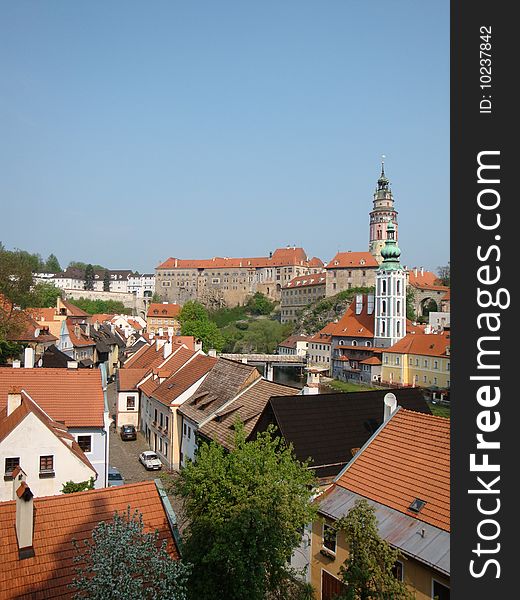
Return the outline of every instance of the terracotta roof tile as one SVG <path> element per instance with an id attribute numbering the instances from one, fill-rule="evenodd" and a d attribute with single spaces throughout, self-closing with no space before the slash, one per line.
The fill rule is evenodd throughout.
<path id="1" fill-rule="evenodd" d="M 330 324 L 328 331 L 331 335 L 339 337 L 349 337 L 374 338 L 375 312 L 368 314 L 368 306 L 367 297 L 364 295 L 362 309 L 359 315 L 355 313 L 356 301 L 354 299 L 341 319 L 336 323 Z"/>
<path id="2" fill-rule="evenodd" d="M 172 375 L 166 379 L 152 392 L 152 396 L 160 402 L 166 405 L 176 404 L 174 401 L 211 370 L 217 361 L 216 358 L 203 355 L 198 355 L 183 366 Z"/>
<path id="3" fill-rule="evenodd" d="M 48 368 L 44 369 L 6 368 L 0 368 L 0 410 L 6 406 L 8 389 L 14 385 L 21 386 L 32 398 L 36 398 L 40 407 L 53 419 L 59 422 L 63 421 L 67 427 L 104 427 L 104 395 L 102 387 L 101 372 L 97 369 L 58 369 Z"/>
<path id="4" fill-rule="evenodd" d="M 418 413 L 400 408 L 339 476 L 336 481 L 337 485 L 444 530 L 450 531 L 450 420 L 445 418 Z M 417 514 L 408 508 L 416 498 L 427 502 Z"/>
<path id="5" fill-rule="evenodd" d="M 118 385 L 117 387 L 118 391 L 137 391 L 137 385 L 145 376 L 149 371 L 148 369 L 130 368 L 126 368 L 124 369 L 119 369 L 117 375 Z"/>
<path id="6" fill-rule="evenodd" d="M 173 375 L 189 361 L 195 356 L 195 352 L 183 346 L 174 349 L 172 353 L 167 359 L 163 361 L 162 366 L 163 369 L 168 370 L 168 376 Z M 153 393 L 161 384 L 159 377 L 155 379 L 151 373 L 150 376 L 139 386 L 139 390 L 143 392 L 146 396 L 151 397 Z"/>
<path id="7" fill-rule="evenodd" d="M 403 354 L 410 354 L 442 357 L 449 356 L 449 351 L 447 351 L 451 344 L 451 337 L 449 332 L 445 331 L 444 332 L 435 334 L 416 333 L 407 335 L 392 346 L 384 350 L 384 352 Z"/>
<path id="8" fill-rule="evenodd" d="M 0 587 L 2 597 L 29 600 L 42 600 L 46 598 L 70 598 L 72 593 L 68 585 L 75 575 L 73 559 L 75 553 L 72 542 L 73 538 L 81 544 L 83 540 L 90 539 L 92 531 L 100 522 L 110 520 L 116 511 L 124 514 L 129 506 L 132 513 L 136 508 L 142 513 L 146 531 L 158 530 L 160 542 L 167 541 L 167 550 L 173 558 L 178 559 L 179 555 L 158 491 L 153 481 L 83 492 L 47 497 L 34 498 L 34 532 L 33 545 L 35 557 L 19 560 L 15 526 L 15 501 L 0 503 L 0 529 L 3 533 L 0 548 Z"/>
<path id="9" fill-rule="evenodd" d="M 379 267 L 378 263 L 374 257 L 370 252 L 338 252 L 332 260 L 326 265 L 325 269 L 352 268 L 358 268 L 365 269 Z"/>
<path id="10" fill-rule="evenodd" d="M 306 336 L 298 335 L 292 335 L 294 336 L 290 336 L 278 344 L 279 347 L 284 347 L 291 348 L 293 349 L 297 347 L 297 342 L 301 341 L 302 342 L 308 342 L 309 340 L 310 339 Z"/>
<path id="11" fill-rule="evenodd" d="M 296 277 L 291 280 L 283 289 L 287 289 L 309 287 L 326 284 L 326 279 L 325 274 L 313 274 L 309 275 L 305 275 Z"/>
<path id="12" fill-rule="evenodd" d="M 149 319 L 150 317 L 173 318 L 178 317 L 181 309 L 180 305 L 173 303 L 151 303 L 148 309 L 147 316 Z"/>

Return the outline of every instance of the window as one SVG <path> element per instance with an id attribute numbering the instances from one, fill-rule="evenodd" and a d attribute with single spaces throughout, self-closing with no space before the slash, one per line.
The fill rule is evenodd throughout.
<path id="1" fill-rule="evenodd" d="M 334 528 L 328 524 L 324 523 L 323 528 L 323 540 L 322 544 L 324 548 L 335 554 L 336 551 L 336 532 Z"/>
<path id="2" fill-rule="evenodd" d="M 188 429 L 188 439 L 192 438 L 191 437 L 191 427 L 188 426 L 187 431 Z"/>
<path id="3" fill-rule="evenodd" d="M 169 417 L 167 416 L 165 416 L 165 429 L 168 430 L 169 428 Z"/>
<path id="4" fill-rule="evenodd" d="M 399 366 L 400 364 L 400 358 L 401 357 L 397 356 L 395 358 L 395 364 Z"/>
<path id="5" fill-rule="evenodd" d="M 399 561 L 396 561 L 392 569 L 392 573 L 397 580 L 399 581 L 403 581 L 403 576 L 404 570 L 403 563 Z"/>
<path id="6" fill-rule="evenodd" d="M 127 406 L 127 410 L 135 410 L 135 397 L 131 396 L 127 396 L 126 402 Z"/>
<path id="7" fill-rule="evenodd" d="M 437 360 L 435 360 L 434 363 L 434 368 L 436 371 L 439 367 L 439 364 Z"/>
<path id="8" fill-rule="evenodd" d="M 53 455 L 47 455 L 43 456 L 40 456 L 40 465 L 39 469 L 40 473 L 40 477 L 43 475 L 54 475 L 54 459 Z"/>
<path id="9" fill-rule="evenodd" d="M 446 586 L 435 580 L 432 580 L 432 598 L 439 600 L 450 600 L 450 588 Z"/>
<path id="10" fill-rule="evenodd" d="M 12 457 L 10 458 L 6 458 L 5 461 L 5 477 L 12 477 L 12 473 L 17 466 L 19 466 L 20 462 L 20 458 L 18 457 Z"/>
<path id="11" fill-rule="evenodd" d="M 86 453 L 91 452 L 92 446 L 91 440 L 91 436 L 89 435 L 81 435 L 83 436 L 78 436 L 77 441 L 78 444 L 82 450 L 82 451 Z"/>

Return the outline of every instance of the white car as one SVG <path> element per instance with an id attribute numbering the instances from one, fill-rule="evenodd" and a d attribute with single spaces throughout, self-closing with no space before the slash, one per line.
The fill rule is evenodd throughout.
<path id="1" fill-rule="evenodd" d="M 155 452 L 151 451 L 143 451 L 139 456 L 139 460 L 147 470 L 159 470 L 162 468 L 162 464 L 159 458 Z"/>

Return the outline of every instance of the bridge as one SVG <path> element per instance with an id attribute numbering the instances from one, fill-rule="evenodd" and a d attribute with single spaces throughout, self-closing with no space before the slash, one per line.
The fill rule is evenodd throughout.
<path id="1" fill-rule="evenodd" d="M 265 366 L 265 376 L 269 381 L 273 381 L 273 369 L 275 366 L 280 367 L 295 367 L 306 368 L 306 358 L 303 356 L 287 354 L 288 355 L 262 354 L 258 353 L 254 354 L 233 354 L 225 353 L 219 355 L 220 357 L 239 362 L 245 363 L 264 364 Z"/>

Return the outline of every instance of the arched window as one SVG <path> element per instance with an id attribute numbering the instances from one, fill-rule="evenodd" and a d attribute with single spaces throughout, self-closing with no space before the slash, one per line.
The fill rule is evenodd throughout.
<path id="1" fill-rule="evenodd" d="M 400 294 L 401 292 L 401 282 L 399 279 L 397 282 L 397 294 Z"/>
<path id="2" fill-rule="evenodd" d="M 397 321 L 396 325 L 396 329 L 397 335 L 400 335 L 401 333 L 400 328 L 401 330 L 400 325 L 400 321 Z"/>
<path id="3" fill-rule="evenodd" d="M 381 305 L 382 315 L 386 315 L 386 300 L 382 300 Z"/>
<path id="4" fill-rule="evenodd" d="M 366 341 L 365 343 L 366 347 L 371 347 L 372 345 L 373 344 L 369 341 Z"/>
<path id="5" fill-rule="evenodd" d="M 386 323 L 383 319 L 383 321 L 381 321 L 381 334 L 384 335 L 385 335 L 386 331 Z"/>
<path id="6" fill-rule="evenodd" d="M 401 302 L 398 300 L 396 304 L 396 312 L 397 316 L 400 316 L 401 314 Z"/>
<path id="7" fill-rule="evenodd" d="M 352 346 L 357 346 L 358 344 L 359 343 L 355 340 L 352 340 Z"/>
<path id="8" fill-rule="evenodd" d="M 381 283 L 381 290 L 382 294 L 386 294 L 386 281 L 384 278 Z"/>

